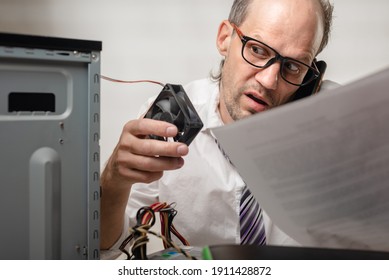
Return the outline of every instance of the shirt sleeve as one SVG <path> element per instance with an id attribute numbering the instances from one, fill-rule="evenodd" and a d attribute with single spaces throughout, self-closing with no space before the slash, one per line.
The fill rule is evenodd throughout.
<path id="1" fill-rule="evenodd" d="M 129 219 L 127 214 L 125 214 L 124 219 L 123 225 L 123 229 L 121 235 L 114 245 L 109 249 L 100 251 L 100 259 L 105 260 L 111 260 L 124 258 L 125 255 L 121 252 L 119 248 L 122 243 L 128 235 L 129 233 L 128 228 L 129 230 Z"/>

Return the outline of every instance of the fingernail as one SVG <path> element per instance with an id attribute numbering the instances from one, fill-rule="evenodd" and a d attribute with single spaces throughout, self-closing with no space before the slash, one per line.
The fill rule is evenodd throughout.
<path id="1" fill-rule="evenodd" d="M 184 164 L 184 159 L 182 158 L 178 158 L 177 161 L 178 167 L 182 167 Z"/>
<path id="2" fill-rule="evenodd" d="M 186 155 L 188 152 L 188 147 L 185 145 L 180 145 L 177 149 L 177 153 L 180 155 Z"/>
<path id="3" fill-rule="evenodd" d="M 174 126 L 170 126 L 166 129 L 166 133 L 169 135 L 174 136 L 177 132 L 176 128 Z"/>

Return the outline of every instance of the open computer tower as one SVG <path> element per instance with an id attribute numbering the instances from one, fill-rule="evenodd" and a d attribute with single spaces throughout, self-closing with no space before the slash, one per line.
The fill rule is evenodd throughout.
<path id="1" fill-rule="evenodd" d="M 0 33 L 0 202 L 0 259 L 99 259 L 99 206 L 100 200 L 99 177 L 100 101 L 100 55 L 102 42 L 94 41 L 4 33 Z"/>

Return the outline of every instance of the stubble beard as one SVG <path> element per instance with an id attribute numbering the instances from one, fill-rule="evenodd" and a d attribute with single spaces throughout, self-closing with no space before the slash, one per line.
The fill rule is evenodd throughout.
<path id="1" fill-rule="evenodd" d="M 246 84 L 239 88 L 235 89 L 231 85 L 227 85 L 228 90 L 225 88 L 223 97 L 226 109 L 230 116 L 234 121 L 240 120 L 249 116 L 258 113 L 254 111 L 250 111 L 247 113 L 243 112 L 240 105 L 241 99 L 244 95 L 247 90 L 253 90 L 259 92 L 264 92 L 264 89 L 261 89 L 261 86 L 257 84 Z M 269 97 L 272 97 L 266 92 L 264 93 Z"/>

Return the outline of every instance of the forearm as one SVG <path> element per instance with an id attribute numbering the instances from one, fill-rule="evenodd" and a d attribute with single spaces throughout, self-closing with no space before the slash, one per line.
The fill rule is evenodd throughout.
<path id="1" fill-rule="evenodd" d="M 123 224 L 125 212 L 126 207 L 131 187 L 123 187 L 115 186 L 114 181 L 107 178 L 107 174 L 106 170 L 102 173 L 101 183 L 102 187 L 101 206 L 101 232 L 100 245 L 101 249 L 108 249 L 117 241 L 121 234 L 123 230 Z"/>

